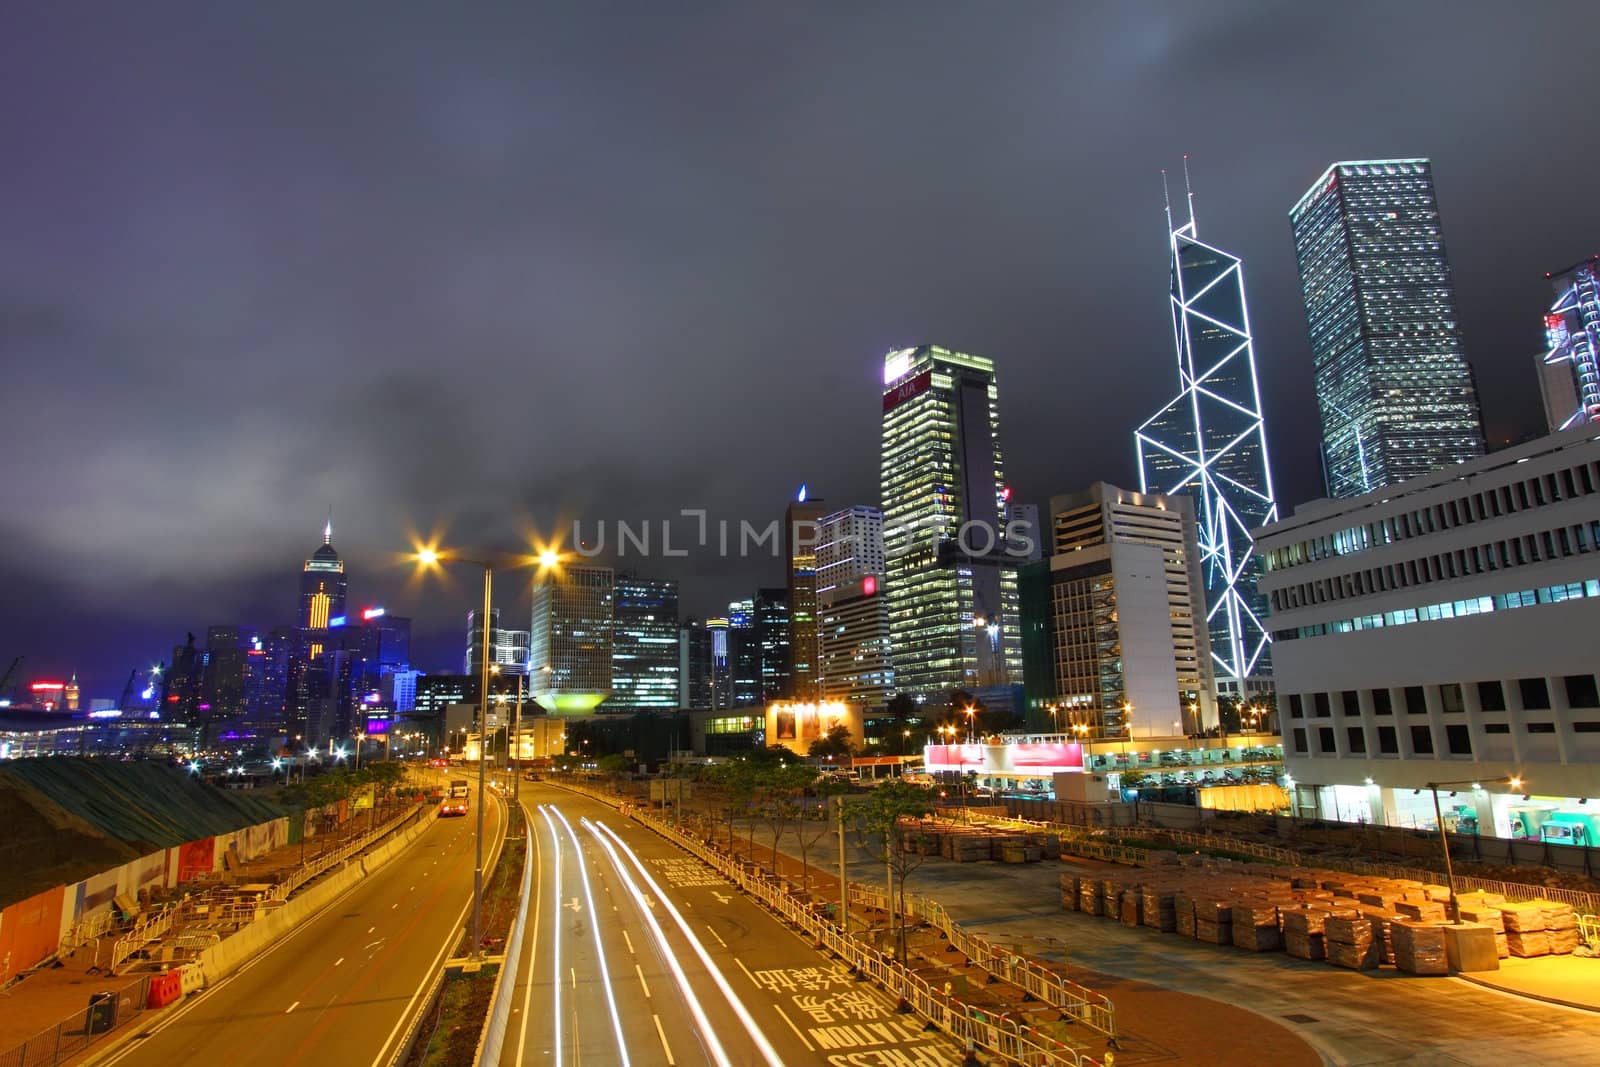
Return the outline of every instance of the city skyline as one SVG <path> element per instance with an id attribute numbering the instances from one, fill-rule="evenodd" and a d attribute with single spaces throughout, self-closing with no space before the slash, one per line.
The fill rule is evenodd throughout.
<path id="1" fill-rule="evenodd" d="M 758 64 L 751 53 L 690 60 L 711 16 L 659 20 L 649 49 L 600 16 L 555 15 L 539 29 L 571 58 L 535 65 L 483 44 L 525 37 L 524 15 L 460 20 L 470 59 L 411 47 L 438 38 L 438 26 L 413 13 L 373 27 L 329 25 L 329 57 L 311 57 L 292 94 L 265 92 L 298 30 L 294 13 L 270 14 L 248 44 L 201 42 L 181 26 L 70 25 L 35 11 L 10 66 L 39 109 L 6 131 L 24 159 L 8 224 L 1 345 L 18 374 L 0 444 L 23 461 L 0 530 L 12 547 L 0 577 L 19 605 L 0 625 L 0 651 L 47 675 L 78 671 L 86 693 L 116 693 L 130 666 L 155 658 L 188 628 L 292 619 L 279 598 L 283 563 L 332 504 L 361 599 L 416 617 L 419 663 L 451 664 L 470 595 L 413 589 L 388 555 L 440 525 L 464 545 L 517 548 L 520 519 L 673 517 L 682 506 L 754 522 L 805 481 L 831 500 L 874 502 L 874 415 L 865 394 L 878 352 L 930 338 L 992 355 L 1007 384 L 1007 473 L 1020 499 L 1037 503 L 1064 485 L 1133 481 L 1132 457 L 1102 452 L 1166 398 L 1167 338 L 1128 325 L 1158 320 L 1166 297 L 1155 211 L 1161 162 L 1186 149 L 1205 178 L 1207 226 L 1251 266 L 1251 317 L 1282 507 L 1319 495 L 1309 352 L 1285 210 L 1331 159 L 1431 157 L 1465 342 L 1496 444 L 1543 422 L 1531 361 L 1550 294 L 1543 272 L 1593 252 L 1582 193 L 1564 175 L 1596 163 L 1592 144 L 1560 164 L 1541 146 L 1571 140 L 1539 102 L 1565 90 L 1562 78 L 1526 51 L 1563 18 L 1553 7 L 1534 12 L 1454 12 L 1440 47 L 1420 56 L 1408 43 L 1438 30 L 1429 8 L 1387 13 L 1377 46 L 1354 19 L 1250 8 L 1157 12 L 1134 44 L 1110 14 L 1054 12 L 1050 19 L 926 12 L 913 49 L 900 14 L 863 12 L 846 32 L 817 22 L 790 62 Z M 687 612 L 778 582 L 770 560 L 696 558 L 655 569 L 682 582 Z M 398 97 L 347 57 L 372 43 L 396 45 Z M 905 75 L 932 56 L 975 72 L 926 98 Z M 100 64 L 89 58 L 131 33 L 159 41 L 145 57 Z M 1335 103 L 1313 72 L 1352 64 L 1364 72 Z M 1275 42 L 1240 51 L 1224 77 L 1203 41 Z M 181 113 L 159 143 L 131 136 L 151 115 Z M 581 125 L 549 102 L 576 96 L 597 103 Z M 774 24 L 749 12 L 726 31 L 761 38 Z M 820 66 L 834 72 L 831 96 L 799 92 Z M 746 111 L 719 107 L 729 84 L 748 86 Z M 465 398 L 480 377 L 498 383 L 479 410 Z M 90 621 L 101 661 L 73 656 Z M 1084 110 L 1075 100 L 1118 98 L 1119 108 Z M 172 183 L 171 159 L 195 162 Z M 1179 86 L 1193 107 L 1168 106 Z"/>

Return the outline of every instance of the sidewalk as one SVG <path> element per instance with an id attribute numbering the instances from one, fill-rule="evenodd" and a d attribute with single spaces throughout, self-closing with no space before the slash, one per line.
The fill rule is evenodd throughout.
<path id="1" fill-rule="evenodd" d="M 1530 958 L 1510 958 L 1501 960 L 1499 971 L 1458 975 L 1463 980 L 1483 987 L 1554 1004 L 1600 1013 L 1600 959 L 1564 955 Z"/>

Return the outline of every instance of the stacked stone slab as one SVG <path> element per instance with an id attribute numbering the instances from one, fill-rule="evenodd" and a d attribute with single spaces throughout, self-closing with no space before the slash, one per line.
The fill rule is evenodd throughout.
<path id="1" fill-rule="evenodd" d="M 1438 922 L 1398 917 L 1389 924 L 1393 945 L 1394 961 L 1399 970 L 1418 975 L 1447 975 L 1449 971 L 1445 939 L 1445 928 L 1442 920 Z"/>
<path id="2" fill-rule="evenodd" d="M 1349 909 L 1344 909 L 1338 914 L 1330 914 L 1325 921 L 1325 945 L 1328 961 L 1334 965 L 1356 970 L 1376 970 L 1380 964 L 1380 954 L 1374 942 L 1372 922 L 1369 917 Z"/>

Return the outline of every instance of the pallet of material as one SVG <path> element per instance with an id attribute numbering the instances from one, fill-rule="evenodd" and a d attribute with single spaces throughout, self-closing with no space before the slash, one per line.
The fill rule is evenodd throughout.
<path id="1" fill-rule="evenodd" d="M 1104 907 L 1104 898 L 1101 883 L 1084 878 L 1079 885 L 1079 911 L 1092 916 L 1102 916 Z"/>
<path id="2" fill-rule="evenodd" d="M 1551 946 L 1550 935 L 1544 931 L 1514 931 L 1508 930 L 1506 935 L 1508 951 L 1510 956 L 1522 958 L 1540 957 L 1551 954 Z"/>
<path id="3" fill-rule="evenodd" d="M 1196 911 L 1194 898 L 1186 893 L 1178 892 L 1174 896 L 1175 931 L 1182 936 L 1192 938 L 1196 937 Z"/>
<path id="4" fill-rule="evenodd" d="M 1142 893 L 1142 918 L 1143 924 L 1163 932 L 1174 932 L 1177 928 L 1175 905 L 1174 901 L 1175 891 L 1172 887 L 1145 886 Z"/>
<path id="5" fill-rule="evenodd" d="M 1379 967 L 1380 954 L 1374 940 L 1372 922 L 1368 916 L 1356 914 L 1352 915 L 1330 915 L 1325 921 L 1325 946 L 1328 960 L 1335 965 L 1356 970 L 1371 970 Z"/>
<path id="6" fill-rule="evenodd" d="M 1400 970 L 1416 975 L 1447 975 L 1449 971 L 1445 941 L 1445 925 L 1406 918 L 1396 918 L 1390 925 L 1396 965 Z"/>
<path id="7" fill-rule="evenodd" d="M 1137 927 L 1141 925 L 1142 909 L 1142 895 L 1137 889 L 1129 889 L 1122 893 L 1120 904 L 1120 921 L 1124 926 Z"/>
<path id="8" fill-rule="evenodd" d="M 1280 914 L 1286 951 L 1289 955 L 1308 960 L 1327 958 L 1325 926 L 1327 919 L 1335 913 L 1321 908 L 1302 907 L 1281 910 Z M 1348 915 L 1353 916 L 1358 913 L 1349 910 Z"/>
<path id="9" fill-rule="evenodd" d="M 1283 946 L 1276 904 L 1262 902 L 1234 903 L 1232 910 L 1232 941 L 1235 946 L 1256 952 L 1281 950 Z"/>
<path id="10" fill-rule="evenodd" d="M 1499 905 L 1507 934 L 1543 932 L 1547 927 L 1546 912 L 1541 902 L 1518 902 Z"/>
<path id="11" fill-rule="evenodd" d="M 1508 957 L 1509 951 L 1503 917 L 1498 907 L 1488 906 L 1475 906 L 1464 904 L 1460 907 L 1461 920 L 1486 926 L 1493 932 L 1498 957 L 1504 959 Z"/>
<path id="12" fill-rule="evenodd" d="M 1394 907 L 1395 912 L 1405 918 L 1416 921 L 1443 922 L 1447 917 L 1445 904 L 1434 901 L 1419 902 L 1408 900 L 1403 900 L 1396 903 Z"/>

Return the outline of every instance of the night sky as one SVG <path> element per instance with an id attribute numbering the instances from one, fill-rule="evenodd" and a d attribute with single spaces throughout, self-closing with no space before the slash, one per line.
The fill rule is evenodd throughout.
<path id="1" fill-rule="evenodd" d="M 298 569 L 332 507 L 337 545 L 350 564 L 352 600 L 418 616 L 423 669 L 458 669 L 473 580 L 411 588 L 394 557 L 416 531 L 445 531 L 447 543 L 516 550 L 528 525 L 676 517 L 681 507 L 764 525 L 803 481 L 832 504 L 876 503 L 882 353 L 929 341 L 994 357 L 1011 484 L 1029 502 L 1101 479 L 1137 486 L 1131 431 L 1175 392 L 1160 173 L 1190 154 L 1201 236 L 1243 257 L 1279 498 L 1285 510 L 1320 493 L 1310 360 L 1286 210 L 1335 159 L 1432 157 L 1464 334 L 1496 442 L 1542 427 L 1533 361 L 1549 291 L 1543 274 L 1600 251 L 1591 77 L 1568 56 L 1597 29 L 1593 3 L 1534 4 L 1173 3 L 637 4 L 11 3 L 0 41 L 0 355 L 3 359 L 0 666 L 26 654 L 31 676 L 78 671 L 88 696 L 116 696 L 127 673 L 212 623 L 289 623 Z M 772 557 L 725 561 L 699 551 L 687 559 L 641 561 L 640 572 L 684 579 L 684 611 L 703 615 L 783 573 Z"/>

